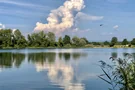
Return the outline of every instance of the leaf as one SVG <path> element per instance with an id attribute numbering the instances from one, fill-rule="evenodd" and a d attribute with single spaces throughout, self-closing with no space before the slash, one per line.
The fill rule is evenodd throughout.
<path id="1" fill-rule="evenodd" d="M 126 73 L 124 69 L 120 67 L 120 70 L 123 76 L 124 82 L 124 86 L 125 84 L 126 90 L 127 90 L 128 86 L 129 82 L 128 84 L 128 79 Z"/>
<path id="2" fill-rule="evenodd" d="M 114 89 L 108 88 L 109 90 L 113 90 Z"/>
<path id="3" fill-rule="evenodd" d="M 102 70 L 109 79 L 111 80 L 111 78 L 106 72 L 103 68 L 101 68 Z"/>
<path id="4" fill-rule="evenodd" d="M 108 81 L 100 76 L 98 76 L 98 77 L 106 82 L 111 85 L 112 85 L 111 82 Z"/>
<path id="5" fill-rule="evenodd" d="M 105 74 L 101 74 L 100 76 L 105 76 Z"/>

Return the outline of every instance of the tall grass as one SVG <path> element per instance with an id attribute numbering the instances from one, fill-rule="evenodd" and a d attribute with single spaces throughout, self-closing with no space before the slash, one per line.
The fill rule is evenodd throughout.
<path id="1" fill-rule="evenodd" d="M 111 85 L 111 89 L 110 87 L 109 90 L 135 90 L 135 59 L 133 55 L 131 54 L 125 53 L 124 55 L 124 59 L 112 57 L 110 59 L 112 63 L 111 65 L 106 63 L 107 62 L 102 61 L 98 61 L 102 64 L 100 64 L 101 69 L 103 72 L 103 74 L 98 76 L 98 77 L 106 82 Z"/>

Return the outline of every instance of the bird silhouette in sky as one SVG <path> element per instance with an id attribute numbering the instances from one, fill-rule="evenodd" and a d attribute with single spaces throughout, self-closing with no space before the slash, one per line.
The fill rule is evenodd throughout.
<path id="1" fill-rule="evenodd" d="M 100 24 L 100 26 L 103 26 L 103 24 Z"/>

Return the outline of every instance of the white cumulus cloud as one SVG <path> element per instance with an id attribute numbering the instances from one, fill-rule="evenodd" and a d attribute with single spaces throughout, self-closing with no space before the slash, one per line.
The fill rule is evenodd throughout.
<path id="1" fill-rule="evenodd" d="M 77 27 L 77 24 L 80 19 L 81 20 L 93 20 L 91 21 L 101 20 L 105 17 L 101 16 L 96 16 L 88 15 L 84 13 L 81 12 L 81 10 L 85 8 L 84 0 L 66 0 L 63 5 L 58 8 L 54 10 L 52 10 L 47 19 L 47 23 L 43 24 L 45 23 L 37 22 L 36 24 L 36 28 L 35 26 L 34 31 L 38 31 L 53 32 L 57 35 L 59 35 L 64 32 L 70 30 L 74 31 L 80 28 Z M 88 29 L 85 31 L 89 31 Z"/>
<path id="2" fill-rule="evenodd" d="M 84 4 L 84 0 L 66 0 L 63 5 L 58 8 L 59 9 L 52 10 L 47 19 L 48 23 L 46 24 L 45 24 L 38 22 L 37 21 L 36 26 L 34 30 L 43 30 L 49 32 L 47 31 L 53 32 L 57 34 L 59 34 L 73 27 L 74 25 L 74 16 L 73 12 L 78 12 L 82 10 L 85 6 Z"/>

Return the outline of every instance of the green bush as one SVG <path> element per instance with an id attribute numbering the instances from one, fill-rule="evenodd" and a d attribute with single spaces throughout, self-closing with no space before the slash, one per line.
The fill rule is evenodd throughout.
<path id="1" fill-rule="evenodd" d="M 69 48 L 72 47 L 71 44 L 67 44 L 63 47 Z"/>

